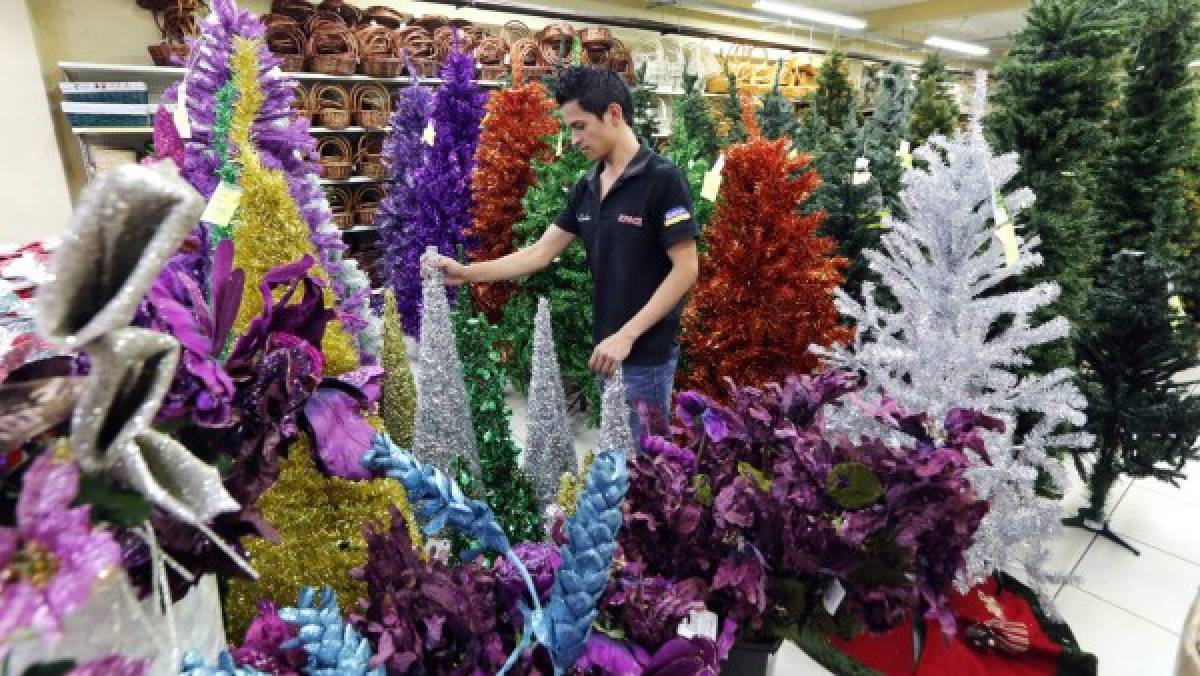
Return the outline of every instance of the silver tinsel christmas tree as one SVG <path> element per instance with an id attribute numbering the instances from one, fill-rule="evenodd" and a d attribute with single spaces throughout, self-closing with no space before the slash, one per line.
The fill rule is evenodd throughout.
<path id="1" fill-rule="evenodd" d="M 533 482 L 539 503 L 543 508 L 555 501 L 561 476 L 565 473 L 573 474 L 578 471 L 576 454 L 567 411 L 565 395 L 555 349 L 549 301 L 540 297 L 535 322 L 531 378 L 529 388 L 526 447 L 524 457 L 525 471 Z"/>
<path id="2" fill-rule="evenodd" d="M 466 395 L 461 364 L 457 351 L 442 271 L 429 266 L 429 257 L 438 255 L 435 247 L 429 247 L 423 259 L 422 312 L 417 381 L 417 403 L 413 434 L 413 454 L 450 476 L 452 459 L 460 453 L 468 460 L 472 470 L 478 477 L 479 467 L 472 421 Z"/>
<path id="3" fill-rule="evenodd" d="M 895 311 L 877 306 L 871 283 L 864 284 L 860 302 L 838 289 L 838 309 L 858 325 L 853 345 L 820 351 L 832 365 L 865 371 L 872 390 L 879 387 L 911 411 L 923 411 L 940 420 L 954 407 L 977 409 L 1005 421 L 1006 432 L 987 437 L 987 459 L 973 455 L 968 477 L 980 498 L 990 501 L 990 509 L 978 531 L 961 583 L 970 584 L 999 569 L 1022 565 L 1034 588 L 1061 578 L 1041 569 L 1047 555 L 1044 545 L 1060 527 L 1060 507 L 1034 492 L 1039 468 L 1061 487 L 1065 476 L 1063 465 L 1047 451 L 1086 446 L 1089 435 L 1069 431 L 1084 424 L 1085 399 L 1071 382 L 1073 372 L 1063 368 L 1048 374 L 1017 375 L 1029 363 L 1028 348 L 1066 337 L 1069 326 L 1063 317 L 1033 326 L 1030 313 L 1056 300 L 1060 289 L 1053 282 L 1010 293 L 997 293 L 996 286 L 1042 263 L 1037 237 L 1015 242 L 1007 255 L 996 225 L 1010 222 L 1007 216 L 1032 203 L 1033 194 L 1025 187 L 1004 196 L 997 192 L 1018 172 L 1015 152 L 995 158 L 986 142 L 981 122 L 986 98 L 986 74 L 979 70 L 969 126 L 950 139 L 935 135 L 915 153 L 929 168 L 905 172 L 901 197 L 907 221 L 887 219 L 882 251 L 866 250 L 870 265 L 898 302 Z M 846 411 L 831 423 L 852 431 L 886 437 L 882 427 L 858 411 Z M 1013 434 L 1018 414 L 1034 422 L 1019 441 Z"/>
<path id="4" fill-rule="evenodd" d="M 602 397 L 601 424 L 599 432 L 598 451 L 620 450 L 631 453 L 635 448 L 630 425 L 630 409 L 626 401 L 622 370 L 619 365 L 614 375 L 605 381 Z"/>

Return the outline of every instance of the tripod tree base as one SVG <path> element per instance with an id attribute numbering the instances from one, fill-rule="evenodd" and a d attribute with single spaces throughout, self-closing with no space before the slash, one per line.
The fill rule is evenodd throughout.
<path id="1" fill-rule="evenodd" d="M 1086 509 L 1081 509 L 1076 516 L 1062 519 L 1062 525 L 1079 528 L 1103 537 L 1139 556 L 1140 552 L 1123 538 L 1111 530 L 1108 520 L 1099 521 L 1092 518 L 1090 513 Z"/>

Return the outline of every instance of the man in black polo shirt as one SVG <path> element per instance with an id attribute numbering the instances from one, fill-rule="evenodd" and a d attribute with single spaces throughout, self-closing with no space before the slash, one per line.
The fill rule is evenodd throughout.
<path id="1" fill-rule="evenodd" d="M 576 235 L 582 238 L 593 279 L 593 336 L 596 343 L 589 365 L 597 374 L 610 377 L 621 364 L 635 441 L 641 437 L 636 412 L 640 401 L 667 414 L 679 351 L 677 337 L 685 294 L 697 278 L 696 226 L 689 191 L 682 171 L 638 139 L 629 125 L 633 112 L 632 98 L 624 82 L 609 69 L 574 67 L 562 73 L 554 93 L 574 143 L 596 166 L 575 185 L 566 208 L 535 244 L 497 260 L 464 265 L 444 256 L 437 261 L 449 285 L 506 280 L 530 274 L 550 265 Z"/>

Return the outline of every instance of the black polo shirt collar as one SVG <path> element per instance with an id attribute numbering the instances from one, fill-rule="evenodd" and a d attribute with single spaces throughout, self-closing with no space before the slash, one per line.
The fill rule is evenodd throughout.
<path id="1" fill-rule="evenodd" d="M 653 150 L 645 139 L 641 139 L 639 149 L 609 190 L 609 196 L 618 187 L 629 179 L 638 175 L 645 170 L 654 154 Z M 601 194 L 600 176 L 604 167 L 604 162 L 597 162 L 593 167 L 588 176 L 588 184 L 599 201 Z"/>

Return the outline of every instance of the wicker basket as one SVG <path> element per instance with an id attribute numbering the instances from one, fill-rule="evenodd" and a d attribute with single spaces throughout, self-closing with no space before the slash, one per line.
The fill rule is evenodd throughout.
<path id="1" fill-rule="evenodd" d="M 402 59 L 408 58 L 417 72 L 409 74 L 417 77 L 435 77 L 437 72 L 437 64 L 433 58 L 434 52 L 432 38 L 429 32 L 420 26 L 408 25 L 400 28 L 392 32 L 394 55 Z"/>
<path id="2" fill-rule="evenodd" d="M 519 85 L 525 82 L 534 81 L 550 73 L 553 69 L 543 64 L 541 52 L 538 42 L 532 38 L 520 38 L 511 46 L 510 55 L 514 85 Z"/>
<path id="3" fill-rule="evenodd" d="M 273 0 L 270 10 L 272 14 L 279 14 L 287 16 L 296 21 L 298 25 L 304 26 L 308 20 L 315 12 L 315 7 L 306 0 Z"/>
<path id="4" fill-rule="evenodd" d="M 394 29 L 398 28 L 406 23 L 410 17 L 388 7 L 376 5 L 368 7 L 364 12 L 360 21 L 360 25 L 367 24 L 374 24 L 382 26 L 389 29 Z"/>
<path id="5" fill-rule="evenodd" d="M 359 65 L 361 72 L 372 77 L 394 77 L 398 76 L 403 66 L 402 59 L 394 55 L 394 39 L 391 30 L 384 26 L 376 24 L 367 24 L 359 28 L 355 33 L 360 61 Z"/>
<path id="6" fill-rule="evenodd" d="M 267 25 L 265 37 L 269 50 L 281 60 L 281 68 L 286 71 L 298 72 L 304 70 L 306 59 L 306 37 L 298 23 L 286 16 L 277 14 L 264 16 L 264 21 Z M 268 24 L 268 17 L 273 17 Z"/>
<path id="7" fill-rule="evenodd" d="M 326 196 L 332 214 L 331 222 L 340 229 L 345 229 L 353 226 L 355 202 L 352 193 L 343 186 L 328 186 L 326 190 Z"/>
<path id="8" fill-rule="evenodd" d="M 186 64 L 189 53 L 189 48 L 187 44 L 167 43 L 159 43 L 161 44 L 149 45 L 147 48 L 153 62 L 157 66 L 180 66 Z"/>
<path id="9" fill-rule="evenodd" d="M 354 213 L 354 219 L 358 225 L 369 225 L 373 223 L 375 215 L 384 196 L 384 189 L 378 185 L 365 185 L 359 187 L 352 198 L 355 206 Z"/>
<path id="10" fill-rule="evenodd" d="M 548 25 L 539 33 L 538 42 L 541 55 L 541 64 L 553 68 L 565 66 L 570 64 L 572 46 L 575 35 L 574 28 L 568 24 L 562 23 Z"/>
<path id="11" fill-rule="evenodd" d="M 358 25 L 362 16 L 362 10 L 342 0 L 325 0 L 317 6 L 317 10 L 336 14 L 341 17 L 347 26 L 354 27 Z"/>
<path id="12" fill-rule="evenodd" d="M 314 114 L 314 108 L 310 89 L 301 84 L 297 83 L 293 92 L 292 108 L 297 119 L 311 122 Z"/>
<path id="13" fill-rule="evenodd" d="M 388 90 L 378 83 L 363 83 L 355 86 L 351 92 L 351 103 L 355 118 L 358 124 L 364 127 L 377 129 L 387 127 L 391 111 L 391 98 Z"/>
<path id="14" fill-rule="evenodd" d="M 322 83 L 314 86 L 310 95 L 310 103 L 321 126 L 336 129 L 340 129 L 350 126 L 352 117 L 352 106 L 353 100 L 351 95 L 344 86 L 330 83 Z"/>
<path id="15" fill-rule="evenodd" d="M 353 169 L 353 151 L 349 142 L 341 136 L 328 136 L 320 141 L 317 146 L 317 151 L 321 177 L 332 180 L 344 180 L 351 176 Z"/>
<path id="16" fill-rule="evenodd" d="M 385 179 L 390 176 L 382 157 L 385 134 L 378 132 L 363 134 L 359 140 L 356 161 L 359 175 L 374 178 Z"/>
<path id="17" fill-rule="evenodd" d="M 348 28 L 335 26 L 330 23 L 317 22 L 315 29 L 310 35 L 308 45 L 309 66 L 312 71 L 331 75 L 342 76 L 355 74 L 357 60 L 357 45 L 353 33 Z"/>

